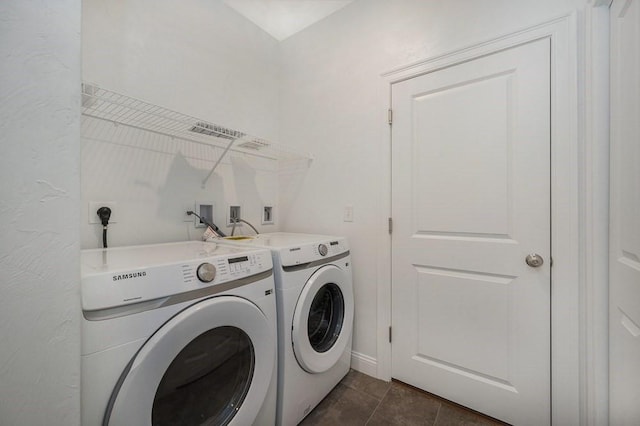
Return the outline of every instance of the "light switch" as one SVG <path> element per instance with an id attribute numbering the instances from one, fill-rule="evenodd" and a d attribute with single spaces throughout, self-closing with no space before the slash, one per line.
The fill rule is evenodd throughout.
<path id="1" fill-rule="evenodd" d="M 348 205 L 344 207 L 343 221 L 346 222 L 353 222 L 354 218 L 354 210 L 352 205 Z"/>

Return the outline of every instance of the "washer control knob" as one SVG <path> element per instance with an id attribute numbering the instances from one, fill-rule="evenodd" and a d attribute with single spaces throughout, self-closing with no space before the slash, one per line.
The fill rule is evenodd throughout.
<path id="1" fill-rule="evenodd" d="M 321 244 L 318 246 L 318 250 L 321 256 L 326 256 L 328 253 L 328 249 L 326 245 L 325 244 Z"/>
<path id="2" fill-rule="evenodd" d="M 216 270 L 215 266 L 209 263 L 203 263 L 197 267 L 197 276 L 200 281 L 208 283 L 214 280 L 216 275 Z"/>

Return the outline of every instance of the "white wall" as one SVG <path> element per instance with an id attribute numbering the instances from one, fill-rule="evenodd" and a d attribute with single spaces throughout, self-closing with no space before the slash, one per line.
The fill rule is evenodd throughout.
<path id="1" fill-rule="evenodd" d="M 0 37 L 0 201 L 0 425 L 54 425 L 67 426 L 79 424 L 80 320 L 79 281 L 79 186 L 80 119 L 79 115 L 80 77 L 80 0 L 62 0 L 53 2 L 11 0 L 0 2 L 1 29 Z"/>
<path id="2" fill-rule="evenodd" d="M 83 5 L 83 80 L 161 106 L 277 142 L 278 138 L 279 60 L 277 41 L 218 0 L 189 0 L 178 3 L 167 0 L 118 0 L 114 1 L 84 0 Z M 252 157 L 229 156 L 216 170 L 203 190 L 201 182 L 217 159 L 216 151 L 199 145 L 109 124 L 83 117 L 82 178 L 82 248 L 100 247 L 102 238 L 101 225 L 89 225 L 89 201 L 112 201 L 117 203 L 116 222 L 109 227 L 109 245 L 113 246 L 197 239 L 203 231 L 183 221 L 183 211 L 195 201 L 213 201 L 216 205 L 215 223 L 225 231 L 226 205 L 238 203 L 242 204 L 243 217 L 264 232 L 279 230 L 277 166 L 273 161 L 260 161 Z M 276 224 L 260 226 L 260 214 L 263 205 L 276 206 Z M 237 232 L 251 234 L 251 230 L 244 226 Z"/>
<path id="3" fill-rule="evenodd" d="M 334 15 L 281 43 L 282 83 L 280 116 L 282 142 L 310 152 L 316 157 L 304 181 L 304 188 L 280 201 L 287 207 L 286 230 L 348 235 L 352 248 L 356 309 L 354 340 L 354 351 L 362 355 L 369 364 L 374 364 L 377 356 L 377 288 L 380 280 L 388 279 L 388 260 L 385 255 L 388 249 L 387 223 L 389 200 L 389 144 L 382 136 L 389 93 L 383 90 L 381 74 L 390 70 L 516 31 L 583 8 L 585 0 L 543 1 L 485 0 L 428 1 L 420 0 L 357 0 Z M 343 207 L 354 205 L 354 223 L 343 223 Z"/>

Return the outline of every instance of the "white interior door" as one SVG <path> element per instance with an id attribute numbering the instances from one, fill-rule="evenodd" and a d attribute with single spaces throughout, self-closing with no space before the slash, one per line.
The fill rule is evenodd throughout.
<path id="1" fill-rule="evenodd" d="M 392 86 L 393 125 L 392 130 L 392 204 L 394 227 L 392 238 L 392 377 L 512 424 L 538 426 L 550 423 L 550 40 L 542 39 L 397 83 Z M 536 253 L 545 262 L 536 268 L 525 263 L 527 255 Z"/>
<path id="2" fill-rule="evenodd" d="M 610 242 L 610 425 L 640 425 L 640 314 L 640 11 L 640 2 L 636 0 L 615 0 L 611 7 L 611 121 Z"/>

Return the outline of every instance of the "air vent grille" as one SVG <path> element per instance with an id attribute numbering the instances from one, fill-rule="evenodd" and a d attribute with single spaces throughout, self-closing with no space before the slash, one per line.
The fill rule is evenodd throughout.
<path id="1" fill-rule="evenodd" d="M 252 140 L 244 142 L 238 143 L 236 146 L 240 148 L 255 150 L 258 150 L 269 147 L 270 145 L 269 143 L 263 140 L 259 139 L 252 139 Z"/>
<path id="2" fill-rule="evenodd" d="M 222 138 L 229 140 L 233 140 L 241 138 L 246 136 L 245 133 L 217 125 L 204 122 L 198 122 L 188 130 L 189 131 L 210 136 Z"/>

